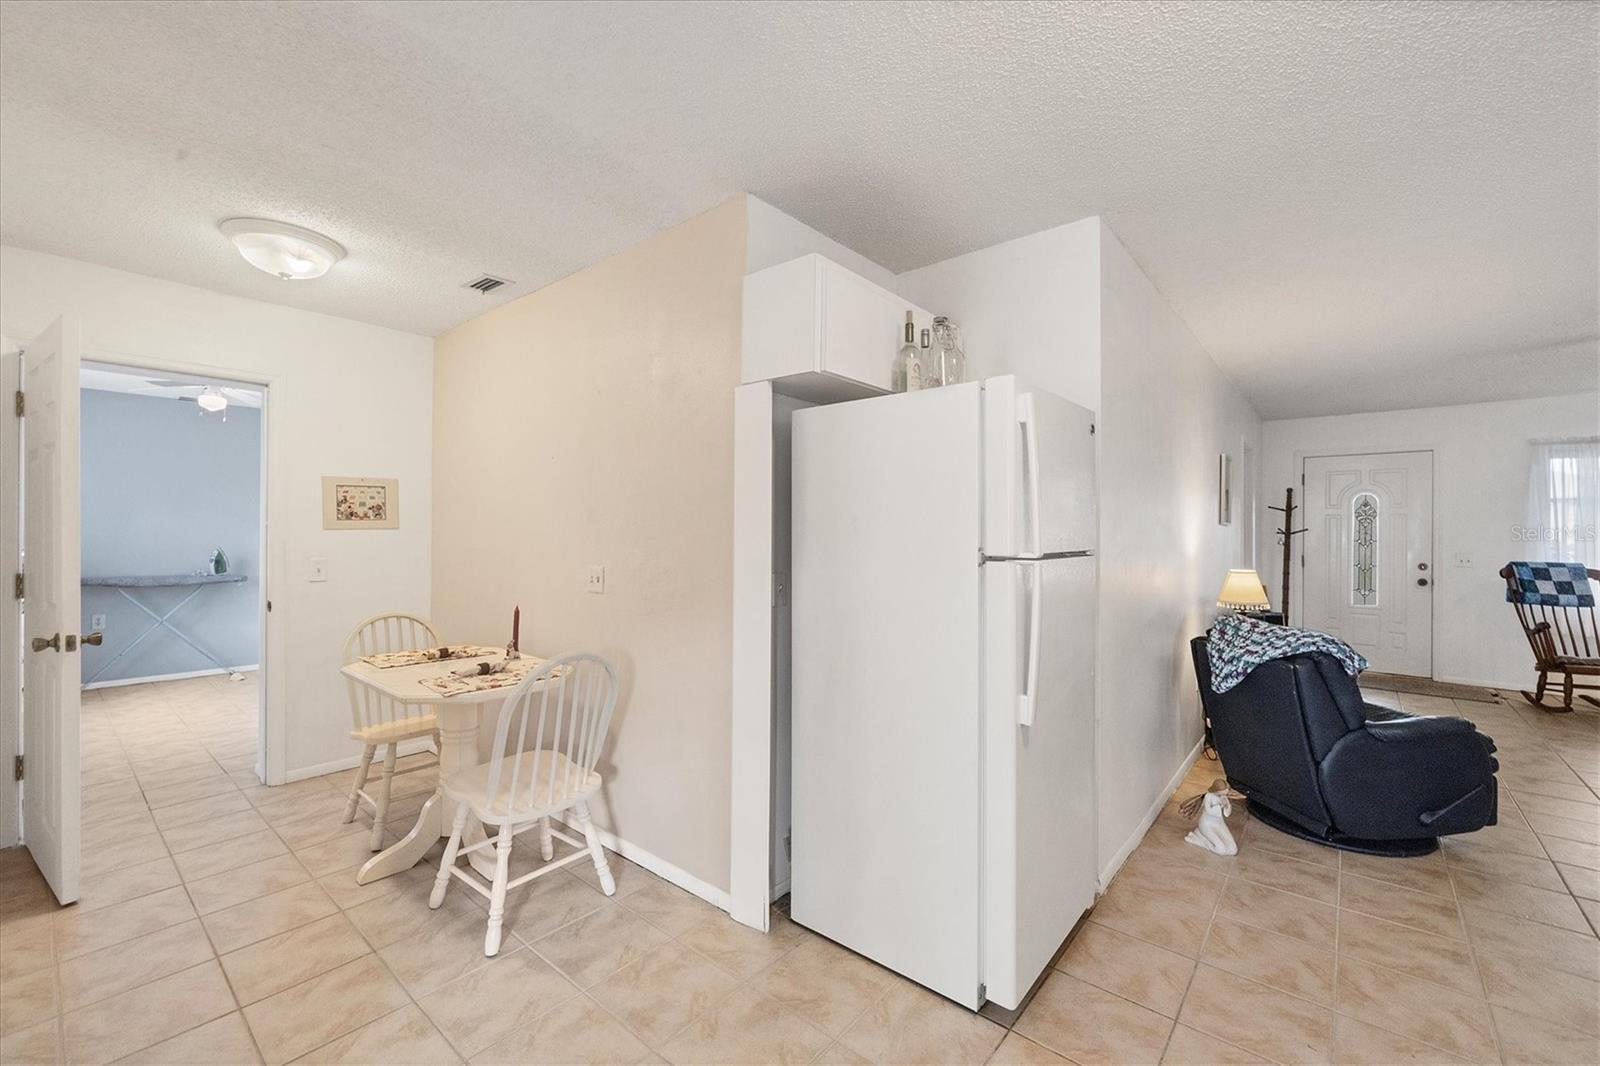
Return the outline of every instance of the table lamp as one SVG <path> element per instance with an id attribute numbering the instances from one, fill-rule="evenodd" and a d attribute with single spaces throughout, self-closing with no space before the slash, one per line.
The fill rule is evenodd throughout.
<path id="1" fill-rule="evenodd" d="M 1217 598 L 1217 606 L 1245 613 L 1261 612 L 1270 609 L 1270 603 L 1263 583 L 1254 569 L 1229 569 Z"/>

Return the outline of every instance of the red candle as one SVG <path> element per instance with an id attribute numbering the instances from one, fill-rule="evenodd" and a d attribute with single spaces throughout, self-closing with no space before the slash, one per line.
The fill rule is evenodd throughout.
<path id="1" fill-rule="evenodd" d="M 514 607 L 513 626 L 511 641 L 512 650 L 520 650 L 519 640 L 520 622 L 520 606 Z"/>

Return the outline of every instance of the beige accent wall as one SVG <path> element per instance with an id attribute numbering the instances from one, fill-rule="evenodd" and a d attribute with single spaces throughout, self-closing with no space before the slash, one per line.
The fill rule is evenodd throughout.
<path id="1" fill-rule="evenodd" d="M 435 348 L 433 609 L 440 631 L 448 640 L 504 643 L 514 604 L 522 607 L 522 648 L 541 653 L 591 649 L 610 657 L 622 674 L 622 693 L 601 767 L 607 783 L 595 819 L 625 841 L 722 891 L 729 885 L 733 389 L 738 379 L 747 211 L 742 196 L 537 292 L 499 307 L 438 337 Z M 585 591 L 589 566 L 605 566 L 605 594 Z"/>

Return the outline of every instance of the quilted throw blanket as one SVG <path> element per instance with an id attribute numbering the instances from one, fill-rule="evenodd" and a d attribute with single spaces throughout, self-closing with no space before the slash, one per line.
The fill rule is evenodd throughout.
<path id="1" fill-rule="evenodd" d="M 1505 598 L 1509 602 L 1537 606 L 1578 607 L 1594 607 L 1596 602 L 1584 564 L 1568 562 L 1514 562 L 1510 563 L 1514 588 L 1508 585 Z"/>
<path id="2" fill-rule="evenodd" d="M 1275 625 L 1228 611 L 1221 615 L 1208 635 L 1207 648 L 1213 692 L 1223 693 L 1240 683 L 1255 667 L 1265 662 L 1298 654 L 1322 652 L 1335 657 L 1349 675 L 1354 676 L 1367 667 L 1367 661 L 1345 643 L 1329 635 L 1308 630 Z"/>

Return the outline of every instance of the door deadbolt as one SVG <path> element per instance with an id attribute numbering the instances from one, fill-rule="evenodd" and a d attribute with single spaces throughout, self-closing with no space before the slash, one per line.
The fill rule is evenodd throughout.
<path id="1" fill-rule="evenodd" d="M 34 652 L 41 652 L 49 649 L 59 651 L 61 650 L 60 639 L 61 635 L 58 633 L 47 639 L 39 637 L 32 638 L 31 647 Z"/>
<path id="2" fill-rule="evenodd" d="M 1428 586 L 1429 582 L 1427 578 L 1419 578 L 1417 581 L 1417 586 L 1424 587 Z"/>

